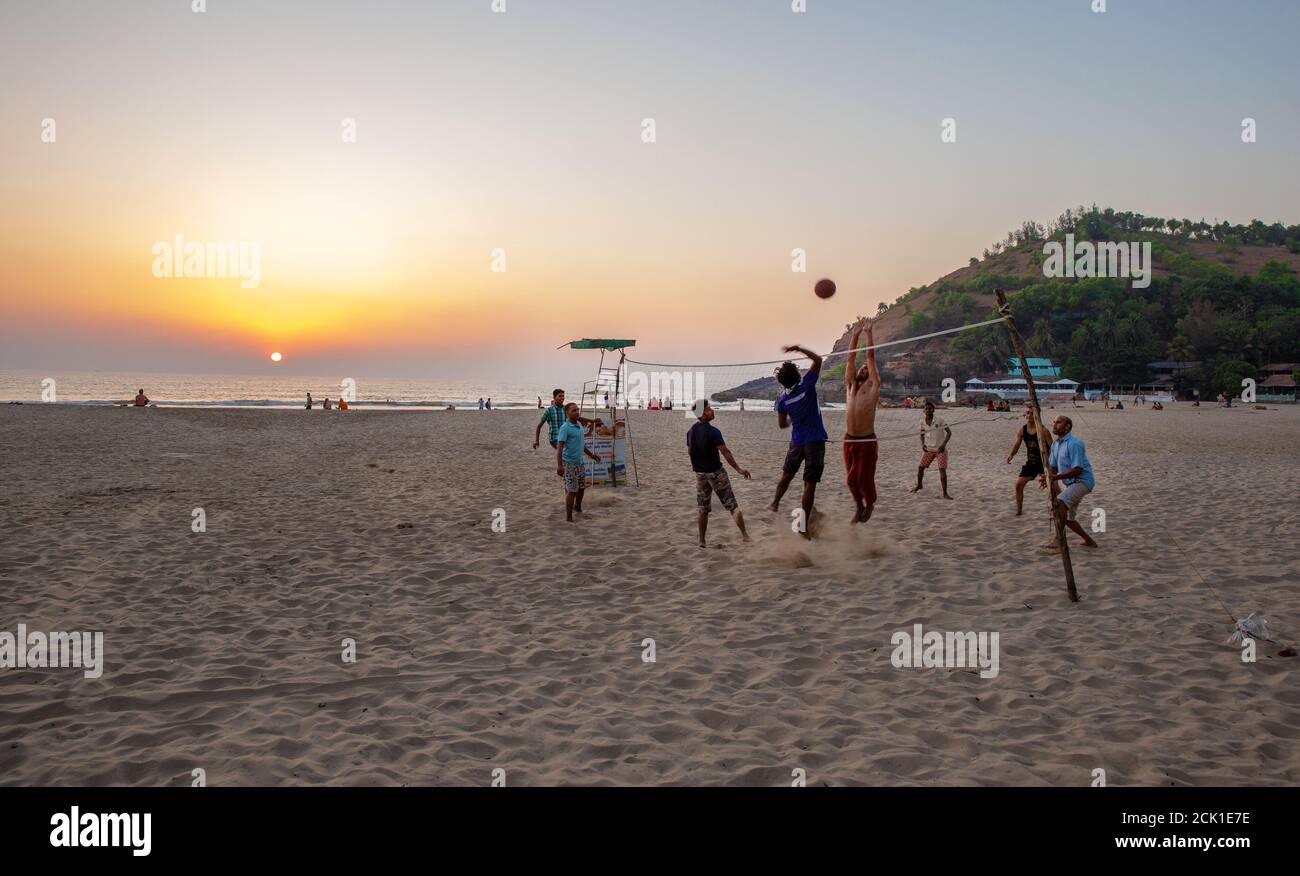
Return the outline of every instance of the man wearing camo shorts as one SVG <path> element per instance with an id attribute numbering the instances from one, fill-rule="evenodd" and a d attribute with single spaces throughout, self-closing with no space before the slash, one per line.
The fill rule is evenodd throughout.
<path id="1" fill-rule="evenodd" d="M 556 450 L 557 474 L 564 479 L 565 493 L 566 521 L 573 522 L 573 512 L 582 513 L 582 502 L 585 492 L 585 465 L 583 459 L 584 454 L 597 462 L 601 461 L 599 456 L 585 446 L 585 431 L 579 421 L 579 406 L 575 403 L 568 403 L 565 408 L 566 420 L 557 433 Z"/>
<path id="2" fill-rule="evenodd" d="M 745 541 L 749 540 L 741 513 L 731 487 L 728 475 L 722 464 L 721 457 L 745 479 L 750 479 L 750 473 L 738 465 L 725 443 L 721 431 L 710 424 L 716 414 L 706 400 L 698 400 L 692 408 L 698 419 L 688 431 L 686 442 L 693 470 L 696 477 L 699 547 L 706 547 L 706 535 L 712 494 L 716 493 L 720 502 L 731 513 Z"/>

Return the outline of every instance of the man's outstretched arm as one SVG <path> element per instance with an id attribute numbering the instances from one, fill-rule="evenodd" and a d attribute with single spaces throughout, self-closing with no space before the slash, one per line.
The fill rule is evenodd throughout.
<path id="1" fill-rule="evenodd" d="M 868 350 L 866 356 L 870 379 L 878 389 L 881 383 L 876 361 L 876 352 L 874 348 L 874 342 L 873 325 L 869 320 L 866 325 L 866 337 L 868 346 L 873 348 Z"/>
<path id="2" fill-rule="evenodd" d="M 819 375 L 823 362 L 822 357 L 812 351 L 797 345 L 791 345 L 784 348 L 784 352 L 788 353 L 793 352 L 798 352 L 811 360 L 809 371 L 815 375 Z"/>
<path id="3" fill-rule="evenodd" d="M 850 343 L 849 352 L 846 361 L 844 373 L 844 381 L 847 386 L 852 387 L 856 373 L 857 349 L 862 330 L 861 320 L 854 328 Z"/>
<path id="4" fill-rule="evenodd" d="M 719 449 L 722 455 L 732 468 L 746 480 L 750 479 L 750 473 L 739 465 L 734 458 L 729 448 L 725 445 L 720 445 Z"/>

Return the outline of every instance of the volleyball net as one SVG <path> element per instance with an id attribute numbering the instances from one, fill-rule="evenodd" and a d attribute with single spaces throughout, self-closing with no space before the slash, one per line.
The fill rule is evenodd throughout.
<path id="1" fill-rule="evenodd" d="M 804 373 L 811 361 L 808 356 L 795 352 L 778 359 L 738 363 L 666 363 L 627 358 L 616 404 L 633 409 L 689 409 L 696 400 L 707 399 L 717 410 L 770 410 L 783 388 L 776 379 L 775 373 L 785 361 L 793 362 Z M 844 374 L 850 353 L 856 353 L 855 369 L 866 365 L 866 352 L 886 350 L 903 354 L 890 360 L 877 354 L 877 365 L 883 376 L 887 370 L 907 370 L 922 353 L 915 348 L 933 338 L 955 334 L 1004 322 L 1004 316 L 984 321 L 909 337 L 825 353 L 818 386 L 819 399 L 830 407 L 845 403 Z"/>

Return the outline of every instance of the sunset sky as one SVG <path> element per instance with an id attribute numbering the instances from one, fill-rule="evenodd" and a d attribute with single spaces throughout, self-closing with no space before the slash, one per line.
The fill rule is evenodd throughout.
<path id="1" fill-rule="evenodd" d="M 827 348 L 848 320 L 958 267 L 1027 218 L 1044 221 L 1081 202 L 1176 217 L 1300 222 L 1299 3 L 1284 1 L 1109 0 L 1102 15 L 1086 0 L 807 0 L 807 13 L 792 14 L 789 0 L 507 0 L 507 13 L 493 14 L 490 1 L 209 0 L 207 13 L 192 13 L 189 0 L 6 0 L 0 7 L 0 298 L 0 368 L 211 372 L 513 377 L 575 372 L 561 342 L 585 335 L 637 337 L 639 353 L 657 362 L 771 359 L 784 342 Z M 261 286 L 241 289 L 238 279 L 155 279 L 151 246 L 179 234 L 196 241 L 258 241 L 261 251 Z M 841 291 L 825 303 L 810 292 L 818 276 L 834 277 Z M 1241 143 L 1242 118 L 1257 119 L 1258 143 Z M 808 250 L 808 273 L 790 271 L 793 248 Z M 957 143 L 939 142 L 943 118 L 956 119 Z M 655 119 L 657 143 L 642 143 L 642 118 Z M 343 119 L 356 119 L 356 143 L 342 142 Z M 55 119 L 56 142 L 41 142 L 44 118 Z M 493 249 L 504 249 L 507 271 L 492 272 Z"/>

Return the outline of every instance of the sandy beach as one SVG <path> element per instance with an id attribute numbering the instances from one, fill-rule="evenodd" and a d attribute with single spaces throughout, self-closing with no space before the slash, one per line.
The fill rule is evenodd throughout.
<path id="1" fill-rule="evenodd" d="M 936 473 L 912 496 L 918 439 L 882 441 L 875 518 L 853 528 L 838 445 L 831 445 L 817 506 L 826 513 L 821 539 L 806 545 L 788 527 L 797 487 L 779 517 L 766 512 L 786 444 L 770 412 L 719 412 L 716 423 L 753 481 L 732 480 L 755 539 L 745 545 L 716 503 L 707 550 L 695 546 L 694 484 L 685 455 L 683 412 L 631 412 L 641 488 L 589 490 L 585 518 L 567 525 L 552 450 L 530 448 L 537 412 L 346 413 L 139 409 L 31 405 L 1 407 L 0 629 L 104 631 L 104 674 L 92 679 L 75 669 L 0 670 L 0 770 L 11 785 L 187 785 L 201 768 L 209 785 L 487 785 L 500 767 L 509 785 L 788 785 L 799 768 L 810 785 L 1089 785 L 1100 768 L 1111 786 L 1300 784 L 1300 662 L 1263 643 L 1255 663 L 1243 663 L 1211 585 L 1238 617 L 1257 611 L 1284 645 L 1300 640 L 1300 545 L 1296 542 L 1294 482 L 1300 408 L 1193 408 L 1183 402 L 1166 411 L 1070 409 L 1096 471 L 1097 488 L 1082 507 L 1107 514 L 1099 550 L 1073 550 L 1082 601 L 1067 602 L 1060 561 L 1038 548 L 1050 535 L 1042 494 L 1031 486 L 1023 518 L 1013 516 L 1015 415 L 951 410 L 951 502 L 939 499 Z M 1000 672 L 892 666 L 891 635 L 919 623 L 936 630 L 998 632 Z M 912 432 L 919 414 L 891 408 L 877 422 L 882 437 Z M 842 413 L 826 413 L 828 432 L 842 435 Z M 192 532 L 193 509 L 204 508 L 206 532 Z M 343 662 L 344 638 L 356 640 L 356 662 Z M 656 662 L 643 661 L 644 639 L 654 639 Z M 505 532 L 493 531 L 494 508 L 505 511 Z"/>

